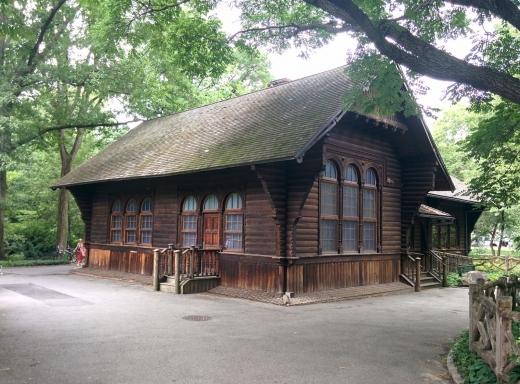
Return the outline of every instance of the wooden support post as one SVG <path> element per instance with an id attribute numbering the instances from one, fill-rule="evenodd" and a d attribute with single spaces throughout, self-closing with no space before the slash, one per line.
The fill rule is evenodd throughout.
<path id="1" fill-rule="evenodd" d="M 421 274 L 421 265 L 420 267 L 421 258 L 417 257 L 415 260 L 416 276 L 415 286 L 415 290 L 416 292 L 420 292 L 421 290 L 420 280 Z"/>
<path id="2" fill-rule="evenodd" d="M 194 278 L 194 271 L 195 253 L 195 249 L 192 245 L 190 248 L 190 257 L 189 274 L 189 278 L 192 279 Z"/>
<path id="3" fill-rule="evenodd" d="M 511 348 L 511 344 L 509 340 L 506 336 L 506 333 L 511 330 L 511 320 L 502 316 L 504 311 L 511 310 L 512 304 L 512 298 L 509 296 L 503 296 L 497 299 L 496 312 L 496 326 L 495 330 L 496 334 L 496 373 L 500 383 L 504 382 L 503 372 L 508 363 Z"/>
<path id="4" fill-rule="evenodd" d="M 443 262 L 442 271 L 443 275 L 442 280 L 442 287 L 447 287 L 447 283 L 448 267 L 448 259 L 445 254 L 443 257 Z"/>
<path id="5" fill-rule="evenodd" d="M 159 248 L 154 250 L 153 269 L 153 289 L 154 291 L 158 291 L 160 290 L 159 281 L 159 273 L 160 263 L 159 264 L 160 257 L 160 252 Z"/>
<path id="6" fill-rule="evenodd" d="M 167 275 L 170 276 L 173 274 L 173 254 L 171 250 L 168 250 L 167 259 Z"/>
<path id="7" fill-rule="evenodd" d="M 176 250 L 174 251 L 175 257 L 175 269 L 174 273 L 175 275 L 174 288 L 174 293 L 179 295 L 180 291 L 180 273 L 179 275 L 180 270 L 180 266 L 181 250 Z"/>
<path id="8" fill-rule="evenodd" d="M 508 282 L 512 285 L 511 289 L 512 305 L 512 310 L 514 311 L 516 307 L 517 303 L 516 298 L 517 291 L 516 289 L 518 282 L 518 277 L 514 275 L 510 275 L 508 279 Z"/>

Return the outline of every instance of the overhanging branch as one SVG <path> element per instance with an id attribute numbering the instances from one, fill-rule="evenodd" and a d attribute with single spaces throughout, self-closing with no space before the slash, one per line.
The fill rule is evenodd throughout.
<path id="1" fill-rule="evenodd" d="M 132 120 L 130 121 L 111 123 L 105 123 L 83 124 L 75 124 L 56 126 L 45 128 L 41 130 L 37 133 L 23 139 L 19 140 L 11 146 L 9 152 L 11 152 L 20 147 L 46 134 L 50 132 L 57 131 L 65 129 L 92 129 L 100 127 L 113 127 L 139 122 L 139 121 Z"/>

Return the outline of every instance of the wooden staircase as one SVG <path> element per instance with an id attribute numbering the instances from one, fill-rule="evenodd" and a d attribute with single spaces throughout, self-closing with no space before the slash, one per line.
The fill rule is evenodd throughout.
<path id="1" fill-rule="evenodd" d="M 428 272 L 421 272 L 420 277 L 420 284 L 421 290 L 428 289 L 441 288 L 442 286 L 441 282 L 440 282 Z"/>
<path id="2" fill-rule="evenodd" d="M 185 278 L 180 281 L 179 288 L 179 294 L 188 294 L 205 292 L 220 285 L 220 277 L 214 276 L 202 276 L 200 277 L 196 277 L 192 279 Z M 164 276 L 165 281 L 160 283 L 159 286 L 160 291 L 167 292 L 175 293 L 175 276 Z"/>

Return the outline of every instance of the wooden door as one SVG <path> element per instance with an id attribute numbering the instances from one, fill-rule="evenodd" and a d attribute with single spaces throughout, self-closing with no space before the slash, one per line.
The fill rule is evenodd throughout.
<path id="1" fill-rule="evenodd" d="M 217 213 L 215 214 L 204 214 L 204 224 L 203 228 L 204 238 L 204 249 L 215 249 L 219 248 L 219 214 Z"/>

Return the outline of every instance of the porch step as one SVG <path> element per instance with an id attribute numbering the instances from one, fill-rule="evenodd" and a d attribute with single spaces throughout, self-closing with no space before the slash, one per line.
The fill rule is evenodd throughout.
<path id="1" fill-rule="evenodd" d="M 436 279 L 428 273 L 426 272 L 421 272 L 420 277 L 421 286 L 421 290 L 424 289 L 428 289 L 441 288 L 442 284 Z"/>
<path id="2" fill-rule="evenodd" d="M 202 277 L 196 277 L 193 279 L 185 279 L 180 282 L 180 293 L 185 294 L 198 293 L 205 292 L 220 285 L 220 277 L 212 276 L 206 276 Z M 161 283 L 159 287 L 161 291 L 174 293 L 175 289 L 175 276 L 166 276 L 166 281 Z"/>

